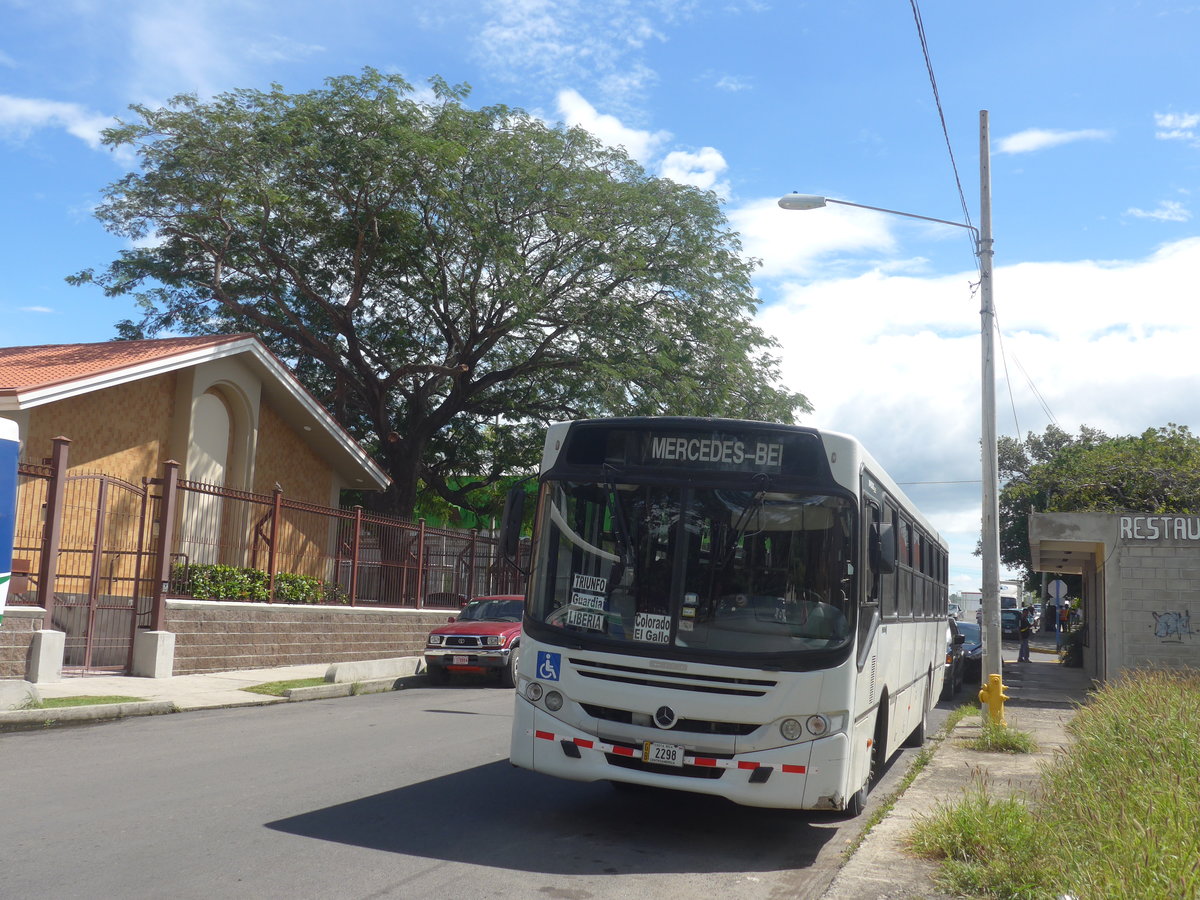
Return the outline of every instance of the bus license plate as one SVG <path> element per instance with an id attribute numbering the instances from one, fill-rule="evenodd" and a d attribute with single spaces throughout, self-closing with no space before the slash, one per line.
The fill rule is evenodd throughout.
<path id="1" fill-rule="evenodd" d="M 678 767 L 682 767 L 684 763 L 684 750 L 682 746 L 650 742 L 643 742 L 642 762 Z"/>
<path id="2" fill-rule="evenodd" d="M 454 656 L 452 664 L 457 665 L 464 666 L 469 664 L 469 656 Z"/>

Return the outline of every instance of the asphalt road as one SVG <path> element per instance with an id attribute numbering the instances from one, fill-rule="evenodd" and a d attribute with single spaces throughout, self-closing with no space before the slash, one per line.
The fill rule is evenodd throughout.
<path id="1" fill-rule="evenodd" d="M 0 736 L 0 895 L 24 898 L 349 898 L 586 898 L 820 897 L 861 822 L 822 814 L 743 808 L 721 800 L 671 792 L 614 790 L 610 785 L 563 782 L 513 768 L 507 761 L 513 692 L 477 683 L 260 708 L 211 710 Z M 896 757 L 867 810 L 895 785 L 912 753 Z M 930 729 L 939 728 L 951 703 L 933 715 Z"/>

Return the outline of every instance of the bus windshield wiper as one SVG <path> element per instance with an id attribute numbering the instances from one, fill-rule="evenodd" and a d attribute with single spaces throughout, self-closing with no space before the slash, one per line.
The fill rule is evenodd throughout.
<path id="1" fill-rule="evenodd" d="M 732 559 L 741 540 L 749 526 L 752 517 L 760 518 L 759 514 L 765 504 L 766 495 L 770 486 L 770 477 L 763 473 L 759 473 L 754 476 L 755 484 L 758 488 L 749 500 L 732 527 L 729 542 L 717 568 L 717 574 L 723 574 Z"/>
<path id="2" fill-rule="evenodd" d="M 604 470 L 606 478 L 605 482 L 617 541 L 620 560 L 609 582 L 610 590 L 622 581 L 626 574 L 636 571 L 636 560 L 633 544 L 625 518 L 624 508 L 615 480 L 616 471 L 611 465 L 605 465 Z"/>

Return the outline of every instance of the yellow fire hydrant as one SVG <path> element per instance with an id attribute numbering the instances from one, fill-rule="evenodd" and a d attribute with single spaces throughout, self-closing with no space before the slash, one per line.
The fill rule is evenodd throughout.
<path id="1" fill-rule="evenodd" d="M 1000 674 L 990 674 L 988 684 L 982 687 L 978 695 L 980 702 L 987 705 L 992 723 L 999 726 L 1005 726 L 1004 709 L 1004 701 L 1010 699 L 1004 690 Z"/>

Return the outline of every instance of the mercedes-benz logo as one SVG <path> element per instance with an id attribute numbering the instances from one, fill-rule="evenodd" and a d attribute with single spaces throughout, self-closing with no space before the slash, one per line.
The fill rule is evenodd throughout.
<path id="1" fill-rule="evenodd" d="M 660 729 L 670 729 L 676 724 L 677 720 L 676 713 L 669 706 L 662 706 L 654 713 L 654 721 Z"/>

